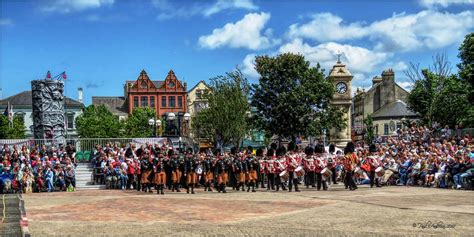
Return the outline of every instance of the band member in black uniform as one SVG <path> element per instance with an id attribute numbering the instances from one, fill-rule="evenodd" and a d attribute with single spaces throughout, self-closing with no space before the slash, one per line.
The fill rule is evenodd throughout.
<path id="1" fill-rule="evenodd" d="M 227 173 L 229 169 L 230 161 L 219 155 L 218 156 L 216 161 L 215 170 L 215 174 L 217 174 L 217 189 L 219 193 L 221 192 L 226 193 L 226 190 L 225 190 L 228 177 L 228 173 Z"/>
<path id="2" fill-rule="evenodd" d="M 204 191 L 207 191 L 212 192 L 213 180 L 214 180 L 213 165 L 213 161 L 211 156 L 209 155 L 207 155 L 204 160 L 202 164 L 203 169 L 204 183 Z"/>
<path id="3" fill-rule="evenodd" d="M 331 171 L 332 172 L 331 181 L 334 183 L 332 184 L 337 184 L 337 180 L 336 163 L 335 155 L 336 157 L 335 150 L 335 146 L 334 144 L 330 144 L 329 147 L 328 163 L 328 167 Z"/>
<path id="4" fill-rule="evenodd" d="M 232 147 L 230 151 L 230 160 L 232 164 L 231 163 L 231 168 L 228 173 L 229 185 L 230 186 L 231 186 L 233 190 L 236 190 L 237 188 L 238 183 L 237 174 L 236 174 L 233 166 L 234 162 L 235 159 L 239 159 L 237 157 L 237 149 L 234 147 Z"/>
<path id="5" fill-rule="evenodd" d="M 187 193 L 190 193 L 190 189 L 191 190 L 191 194 L 195 194 L 194 189 L 197 178 L 195 171 L 198 165 L 196 160 L 192 153 L 188 151 L 185 158 L 184 165 L 184 175 L 186 179 L 186 185 Z"/>
<path id="6" fill-rule="evenodd" d="M 165 158 L 167 162 L 165 162 L 166 183 L 167 188 L 171 191 L 173 187 L 173 175 L 172 177 L 173 170 L 173 166 L 172 158 L 174 154 L 173 150 L 169 150 L 167 151 L 167 155 Z"/>
<path id="7" fill-rule="evenodd" d="M 256 157 L 255 157 L 250 154 L 249 153 L 245 161 L 247 169 L 246 171 L 247 191 L 248 193 L 250 190 L 250 188 L 252 188 L 252 192 L 256 192 L 255 188 L 257 185 L 258 170 L 260 165 Z M 263 149 L 259 149 L 255 152 L 258 157 L 262 157 L 263 153 Z"/>
<path id="8" fill-rule="evenodd" d="M 157 191 L 157 195 L 158 194 L 164 195 L 164 188 L 166 180 L 166 177 L 165 168 L 167 164 L 167 159 L 165 159 L 163 155 L 159 153 L 155 153 L 157 154 L 157 158 L 155 158 L 155 166 L 154 164 L 155 169 L 154 182 L 156 186 Z"/>
<path id="9" fill-rule="evenodd" d="M 171 173 L 172 179 L 172 191 L 180 192 L 179 185 L 179 183 L 181 179 L 182 173 L 180 169 L 180 163 L 177 156 L 174 154 L 173 150 L 170 150 L 169 153 L 170 155 L 171 153 L 170 164 L 172 171 L 172 175 Z"/>
<path id="10" fill-rule="evenodd" d="M 151 158 L 148 153 L 143 152 L 141 163 L 141 168 L 142 174 L 141 179 L 142 191 L 147 192 L 152 192 L 151 187 L 152 187 L 152 183 L 151 182 L 154 176 L 153 173 L 153 163 Z"/>
<path id="11" fill-rule="evenodd" d="M 236 187 L 236 191 L 240 191 L 240 187 L 242 187 L 242 191 L 244 191 L 245 177 L 247 168 L 242 156 L 235 156 L 233 162 L 232 170 L 235 175 L 237 182 Z"/>

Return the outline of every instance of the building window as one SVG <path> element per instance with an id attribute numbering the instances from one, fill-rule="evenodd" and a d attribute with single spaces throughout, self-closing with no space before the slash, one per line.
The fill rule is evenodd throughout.
<path id="1" fill-rule="evenodd" d="M 388 135 L 389 133 L 389 125 L 388 124 L 384 124 L 384 135 Z"/>
<path id="2" fill-rule="evenodd" d="M 151 96 L 150 99 L 150 107 L 155 108 L 155 96 Z"/>
<path id="3" fill-rule="evenodd" d="M 162 103 L 161 107 L 167 107 L 166 104 L 166 96 L 162 96 L 161 99 L 162 99 Z"/>
<path id="4" fill-rule="evenodd" d="M 197 91 L 196 89 L 196 99 L 202 99 L 202 90 L 198 89 Z"/>
<path id="5" fill-rule="evenodd" d="M 375 128 L 375 134 L 378 135 L 379 133 L 378 129 L 379 131 L 378 127 L 379 129 L 379 125 L 378 124 L 374 126 Z"/>
<path id="6" fill-rule="evenodd" d="M 182 99 L 182 96 L 178 96 L 178 108 L 182 108 L 183 104 L 182 101 L 183 103 Z"/>
<path id="7" fill-rule="evenodd" d="M 148 97 L 146 96 L 142 96 L 141 99 L 141 107 L 147 107 L 148 105 Z"/>
<path id="8" fill-rule="evenodd" d="M 69 129 L 73 129 L 74 127 L 74 114 L 72 113 L 68 113 L 67 116 L 67 128 Z"/>
<path id="9" fill-rule="evenodd" d="M 139 107 L 139 97 L 138 96 L 134 96 L 134 100 L 133 98 L 134 102 L 134 108 Z"/>
<path id="10" fill-rule="evenodd" d="M 174 108 L 176 106 L 175 103 L 175 96 L 170 96 L 168 97 L 169 103 L 169 107 Z"/>

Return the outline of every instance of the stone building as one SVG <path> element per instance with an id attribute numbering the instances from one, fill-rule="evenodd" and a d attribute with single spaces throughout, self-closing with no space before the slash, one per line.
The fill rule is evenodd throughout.
<path id="1" fill-rule="evenodd" d="M 364 120 L 368 115 L 372 115 L 376 135 L 392 135 L 398 128 L 402 128 L 402 120 L 413 120 L 418 119 L 418 116 L 408 108 L 406 103 L 408 92 L 395 82 L 395 73 L 391 68 L 382 72 L 381 76 L 375 76 L 372 80 L 372 87 L 366 91 L 362 89 L 358 88 L 353 98 L 352 123 L 354 140 L 362 140 L 362 136 L 364 132 Z"/>
<path id="2" fill-rule="evenodd" d="M 20 117 L 24 121 L 26 137 L 29 138 L 33 138 L 33 118 L 32 91 L 23 91 L 23 92 L 13 95 L 4 99 L 0 100 L 0 111 L 4 111 L 8 105 L 9 102 L 13 109 L 14 117 Z M 82 88 L 78 88 L 78 101 L 67 97 L 65 99 L 65 116 L 66 138 L 74 138 L 78 136 L 76 129 L 75 119 L 81 114 L 85 104 L 82 103 Z"/>

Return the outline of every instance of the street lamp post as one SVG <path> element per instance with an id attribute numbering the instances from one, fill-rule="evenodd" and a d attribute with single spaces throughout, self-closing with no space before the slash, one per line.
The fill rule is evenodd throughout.
<path id="1" fill-rule="evenodd" d="M 151 126 L 153 126 L 154 132 L 154 137 L 157 137 L 157 128 L 161 127 L 161 120 L 157 119 L 156 120 L 156 116 L 155 118 L 151 118 L 148 120 L 148 124 Z"/>

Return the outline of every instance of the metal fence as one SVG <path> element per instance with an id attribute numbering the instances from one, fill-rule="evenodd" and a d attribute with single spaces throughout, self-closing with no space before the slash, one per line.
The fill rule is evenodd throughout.
<path id="1" fill-rule="evenodd" d="M 96 145 L 106 146 L 104 145 L 109 144 L 112 146 L 116 144 L 119 146 L 125 146 L 131 143 L 138 145 L 149 143 L 163 145 L 162 143 L 173 144 L 172 139 L 164 137 L 157 138 L 87 138 L 69 139 L 63 142 L 73 144 L 77 151 L 92 151 Z M 0 141 L 0 145 L 2 148 L 5 144 L 11 147 L 15 145 L 20 148 L 24 145 L 29 148 L 37 146 L 42 146 L 44 145 L 48 147 L 54 146 L 58 146 L 57 142 L 50 139 L 2 139 Z M 187 144 L 183 144 L 183 146 Z"/>

